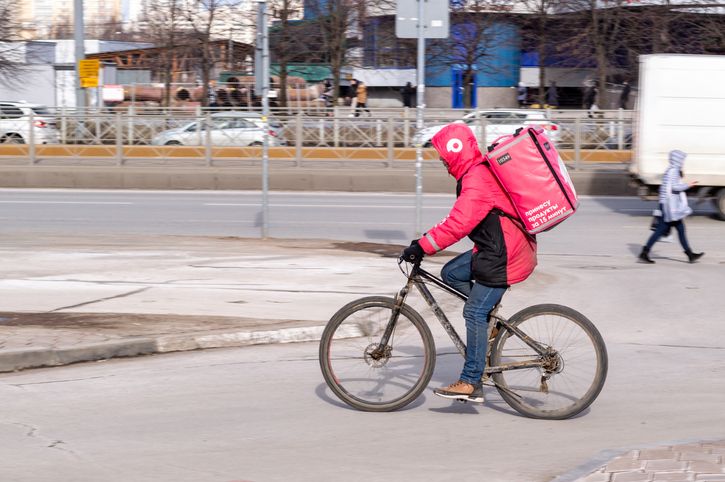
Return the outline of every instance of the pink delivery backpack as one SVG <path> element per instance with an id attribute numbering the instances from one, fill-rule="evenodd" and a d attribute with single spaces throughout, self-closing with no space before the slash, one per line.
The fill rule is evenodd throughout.
<path id="1" fill-rule="evenodd" d="M 540 127 L 519 128 L 515 134 L 500 137 L 489 147 L 485 158 L 488 165 L 510 198 L 523 225 L 524 230 L 530 234 L 535 234 L 551 229 L 572 215 L 578 207 L 577 195 L 566 168 L 553 144 L 545 135 Z"/>

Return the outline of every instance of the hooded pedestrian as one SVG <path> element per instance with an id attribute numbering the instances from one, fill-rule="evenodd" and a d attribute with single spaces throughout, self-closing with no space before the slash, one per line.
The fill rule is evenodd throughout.
<path id="1" fill-rule="evenodd" d="M 685 218 L 691 214 L 692 210 L 689 206 L 685 191 L 698 183 L 695 182 L 685 183 L 682 179 L 682 170 L 687 154 L 679 150 L 672 150 L 669 154 L 669 167 L 664 174 L 659 191 L 659 206 L 662 216 L 656 228 L 643 248 L 638 258 L 645 263 L 655 263 L 648 255 L 655 243 L 671 228 L 676 228 L 680 243 L 691 264 L 703 256 L 703 252 L 697 253 L 693 252 L 687 240 L 684 222 Z"/>

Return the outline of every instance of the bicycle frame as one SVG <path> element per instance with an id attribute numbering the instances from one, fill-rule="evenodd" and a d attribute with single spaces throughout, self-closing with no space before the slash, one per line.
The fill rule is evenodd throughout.
<path id="1" fill-rule="evenodd" d="M 379 348 L 375 350 L 381 356 L 393 332 L 399 313 L 412 286 L 415 286 L 423 298 L 430 307 L 460 353 L 465 358 L 466 346 L 428 288 L 426 283 L 430 283 L 465 302 L 468 298 L 465 294 L 445 284 L 440 278 L 425 270 L 418 264 L 414 264 L 411 271 L 408 275 L 408 280 L 405 286 L 400 290 L 395 299 L 395 303 L 391 316 L 381 340 Z M 498 316 L 498 303 L 489 314 L 489 327 L 498 325 L 520 339 L 542 357 L 548 356 L 552 354 L 551 348 L 542 345 L 531 338 L 503 317 Z M 524 369 L 544 366 L 543 359 L 508 363 L 501 366 L 491 366 L 487 363 L 484 375 L 489 375 L 507 370 Z M 491 343 L 488 344 L 487 360 L 490 355 Z M 490 324 L 495 319 L 494 325 Z"/>

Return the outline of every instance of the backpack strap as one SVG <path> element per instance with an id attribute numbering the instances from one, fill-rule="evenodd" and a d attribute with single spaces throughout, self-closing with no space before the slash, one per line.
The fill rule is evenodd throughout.
<path id="1" fill-rule="evenodd" d="M 530 241 L 536 242 L 536 237 L 526 231 L 522 223 L 519 218 L 511 215 L 498 208 L 494 208 L 492 211 L 499 215 L 507 218 L 513 222 Z"/>

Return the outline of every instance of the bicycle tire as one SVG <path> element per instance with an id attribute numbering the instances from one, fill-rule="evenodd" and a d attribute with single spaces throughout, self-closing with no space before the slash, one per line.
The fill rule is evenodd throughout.
<path id="1" fill-rule="evenodd" d="M 553 362 L 549 367 L 550 371 L 540 368 L 506 370 L 494 373 L 492 377 L 502 398 L 520 414 L 533 418 L 557 420 L 571 418 L 590 406 L 600 393 L 605 383 L 608 367 L 607 350 L 601 335 L 592 322 L 579 312 L 568 307 L 554 304 L 543 304 L 525 308 L 511 317 L 508 321 L 539 343 L 555 350 L 557 355 L 550 358 Z M 506 329 L 502 329 L 494 340 L 491 355 L 490 366 L 499 366 L 513 359 L 530 359 L 540 357 L 530 347 Z M 550 376 L 543 385 L 545 373 Z"/>
<path id="2" fill-rule="evenodd" d="M 407 304 L 402 306 L 393 335 L 387 345 L 392 347 L 388 356 L 381 360 L 373 360 L 370 356 L 370 350 L 375 347 L 391 316 L 395 300 L 389 297 L 373 296 L 359 299 L 345 305 L 333 315 L 323 332 L 319 348 L 319 360 L 323 376 L 328 386 L 336 396 L 349 405 L 359 410 L 377 412 L 392 411 L 402 408 L 417 398 L 427 386 L 435 368 L 435 347 L 431 331 L 421 316 Z"/>

